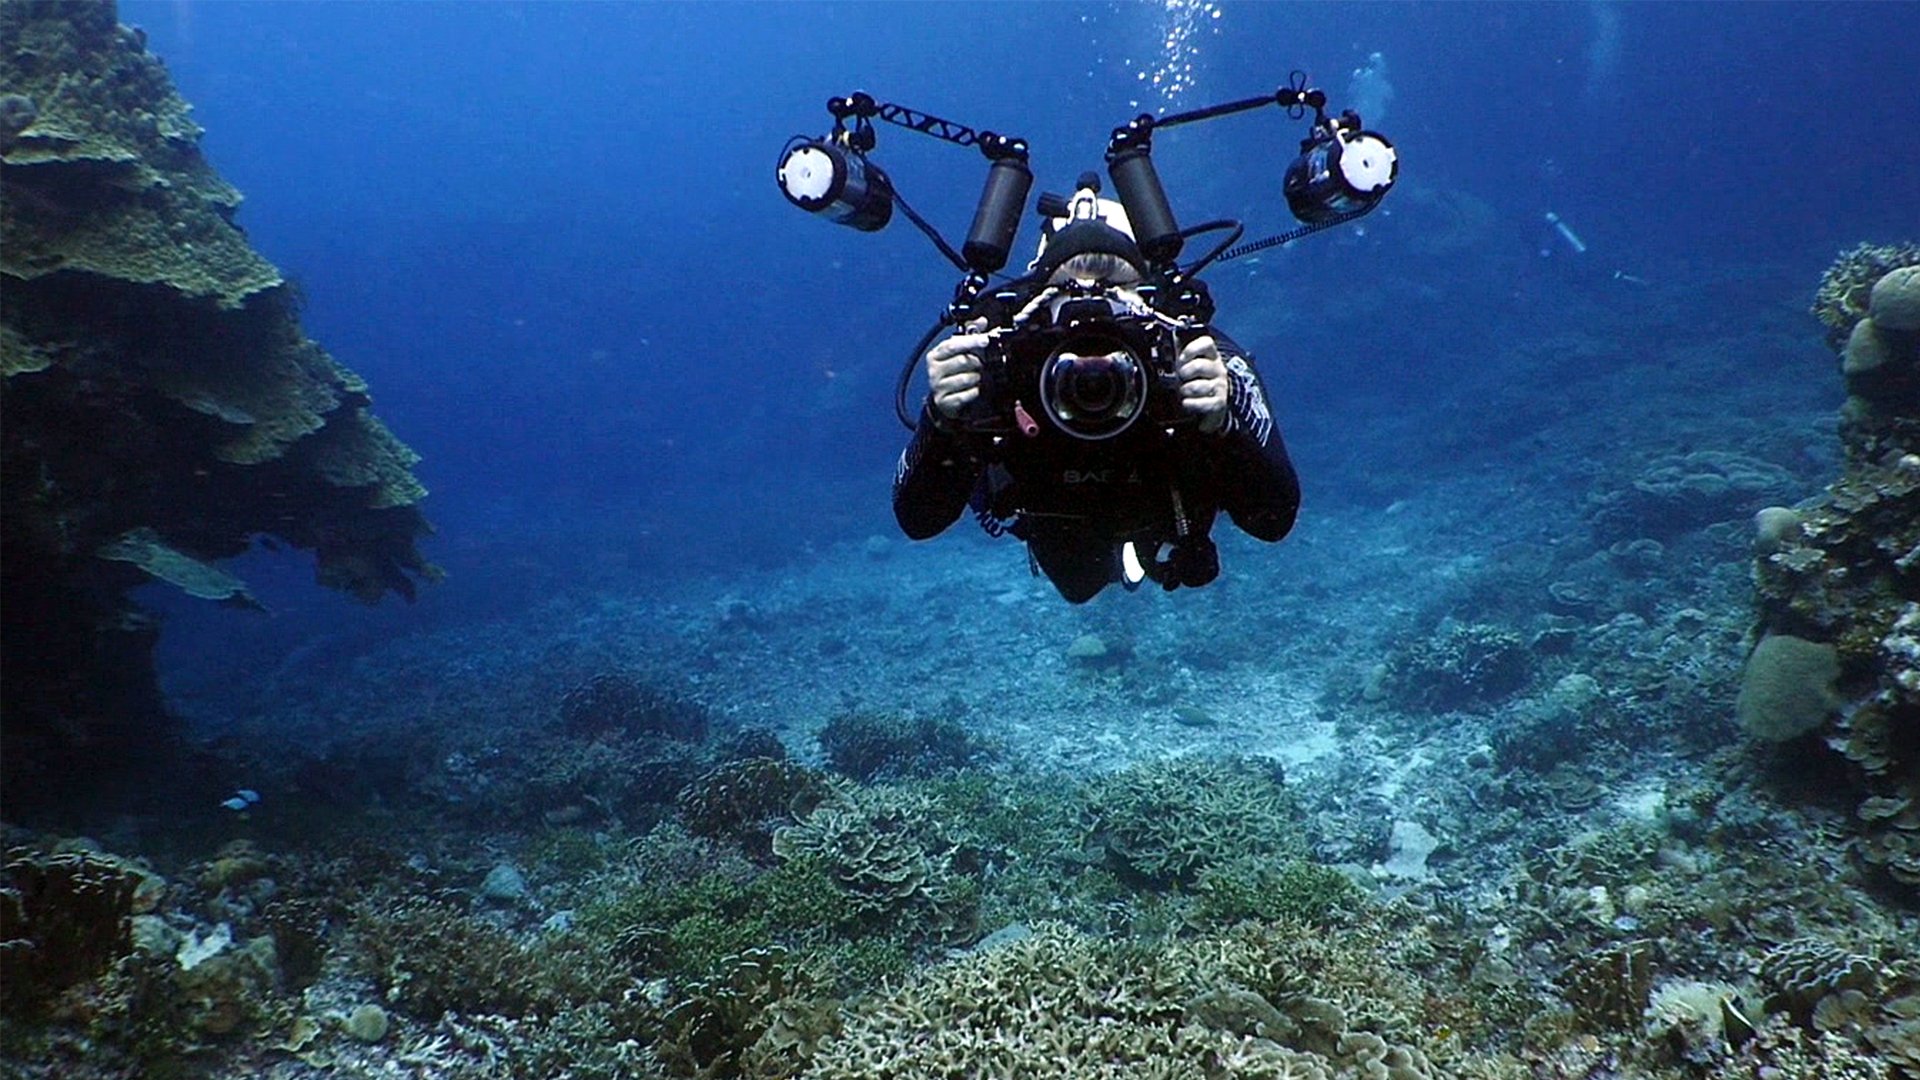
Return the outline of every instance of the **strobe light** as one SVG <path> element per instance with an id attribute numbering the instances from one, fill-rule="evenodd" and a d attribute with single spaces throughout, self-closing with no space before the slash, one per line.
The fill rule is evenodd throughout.
<path id="1" fill-rule="evenodd" d="M 1314 225 L 1340 221 L 1368 211 L 1383 198 L 1397 178 L 1397 154 L 1390 142 L 1376 133 L 1340 128 L 1309 141 L 1285 172 L 1282 188 L 1292 214 L 1301 222 Z"/>
<path id="2" fill-rule="evenodd" d="M 785 197 L 799 208 L 862 231 L 873 232 L 883 228 L 890 221 L 894 192 L 884 173 L 856 153 L 826 140 L 799 139 L 789 143 L 777 167 L 777 181 Z"/>

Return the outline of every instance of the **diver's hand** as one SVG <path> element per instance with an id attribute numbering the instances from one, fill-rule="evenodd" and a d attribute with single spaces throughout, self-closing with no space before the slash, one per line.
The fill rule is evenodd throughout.
<path id="1" fill-rule="evenodd" d="M 949 420 L 958 419 L 966 408 L 979 397 L 983 368 L 983 356 L 990 340 L 984 332 L 969 332 L 954 335 L 933 346 L 925 356 L 926 376 L 932 395 L 932 404 L 939 414 Z M 984 323 L 976 322 L 965 329 L 971 331 L 984 330 Z"/>
<path id="2" fill-rule="evenodd" d="M 1227 369 L 1214 339 L 1209 336 L 1201 336 L 1188 343 L 1181 351 L 1176 366 L 1182 406 L 1187 413 L 1198 416 L 1200 431 L 1207 433 L 1219 432 L 1224 426 L 1228 417 L 1229 381 Z"/>

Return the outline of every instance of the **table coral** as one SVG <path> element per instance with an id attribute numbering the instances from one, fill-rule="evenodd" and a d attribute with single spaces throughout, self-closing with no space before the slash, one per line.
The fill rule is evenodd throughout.
<path id="1" fill-rule="evenodd" d="M 178 582 L 192 594 L 246 603 L 245 587 L 212 567 L 267 535 L 315 553 L 320 581 L 371 602 L 439 576 L 415 545 L 429 529 L 417 506 L 426 491 L 410 472 L 418 458 L 371 414 L 367 386 L 300 331 L 298 296 L 233 222 L 241 196 L 215 172 L 199 150 L 200 130 L 140 33 L 118 26 L 112 3 L 7 3 L 0 9 L 0 168 L 7 191 L 0 205 L 0 370 L 8 424 L 0 435 L 0 575 L 4 575 L 6 794 L 11 807 L 26 797 L 59 798 L 47 777 L 101 777 L 115 764 L 150 761 L 167 716 L 151 671 L 156 628 L 126 596 L 149 579 Z"/>

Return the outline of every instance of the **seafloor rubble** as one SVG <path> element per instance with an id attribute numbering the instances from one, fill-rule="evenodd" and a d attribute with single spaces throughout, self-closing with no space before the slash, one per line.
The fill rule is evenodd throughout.
<path id="1" fill-rule="evenodd" d="M 157 628 L 127 597 L 131 588 L 158 579 L 214 603 L 253 604 L 245 584 L 213 564 L 264 537 L 314 552 L 321 581 L 372 602 L 390 591 L 412 597 L 416 579 L 435 576 L 414 545 L 428 527 L 416 507 L 425 492 L 409 471 L 416 457 L 371 414 L 367 386 L 300 332 L 298 293 L 232 223 L 241 196 L 212 170 L 198 150 L 199 129 L 138 31 L 120 27 L 112 3 L 7 0 L 0 8 L 0 352 L 5 425 L 0 437 L 0 641 L 4 641 L 4 790 L 9 805 L 58 799 L 61 776 L 101 779 L 132 758 L 151 759 L 166 736 L 166 711 L 155 686 L 151 655 Z"/>

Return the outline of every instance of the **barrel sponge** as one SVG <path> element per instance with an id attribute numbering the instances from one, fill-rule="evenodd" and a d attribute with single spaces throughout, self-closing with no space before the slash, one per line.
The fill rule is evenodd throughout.
<path id="1" fill-rule="evenodd" d="M 1761 641 L 1748 660 L 1736 708 L 1742 724 L 1751 736 L 1778 743 L 1806 734 L 1820 727 L 1838 702 L 1832 685 L 1839 675 L 1837 651 L 1833 645 L 1813 642 L 1789 635 L 1770 635 Z"/>
<path id="2" fill-rule="evenodd" d="M 1886 330 L 1903 331 L 1920 331 L 1920 266 L 1906 266 L 1890 271 L 1876 282 L 1871 292 L 1870 311 L 1876 325 Z"/>

